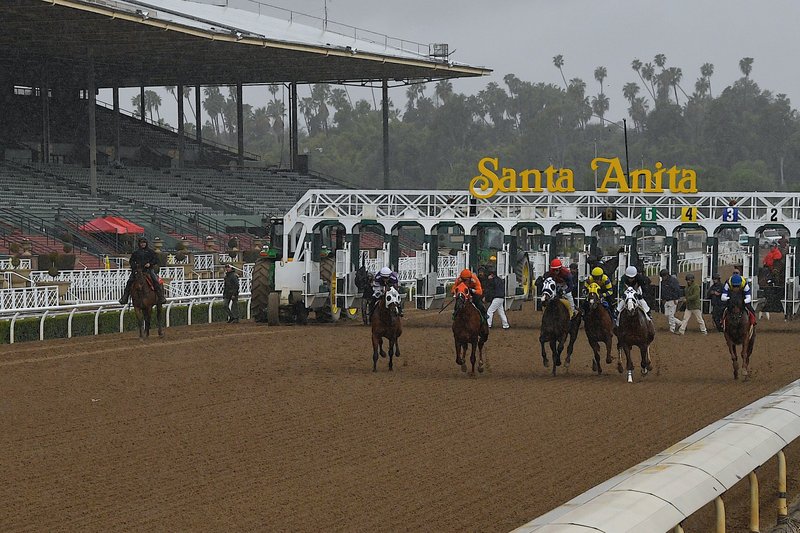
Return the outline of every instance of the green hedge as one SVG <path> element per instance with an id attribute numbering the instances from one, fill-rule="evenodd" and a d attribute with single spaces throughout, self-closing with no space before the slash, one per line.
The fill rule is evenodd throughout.
<path id="1" fill-rule="evenodd" d="M 15 321 L 15 343 L 39 340 L 40 318 L 25 318 Z M 44 333 L 44 339 L 67 338 L 69 315 L 58 315 L 45 318 Z M 94 335 L 94 322 L 95 312 L 80 313 L 76 312 L 72 322 L 72 337 L 89 336 Z M 98 321 L 98 329 L 100 334 L 113 333 L 119 333 L 119 310 L 101 312 Z M 188 305 L 173 306 L 170 312 L 170 327 L 188 325 Z M 204 303 L 192 306 L 192 324 L 206 324 L 208 320 L 208 304 Z M 138 327 L 135 314 L 132 310 L 128 310 L 123 319 L 123 331 L 137 331 Z M 212 322 L 224 322 L 227 316 L 222 302 L 214 302 L 212 309 Z M 10 320 L 1 320 L 0 325 L 0 344 L 8 344 L 10 340 Z M 239 317 L 246 317 L 247 307 L 245 301 L 239 301 Z M 155 323 L 155 312 L 152 313 L 151 329 Z M 166 326 L 166 309 L 164 309 L 163 322 Z"/>

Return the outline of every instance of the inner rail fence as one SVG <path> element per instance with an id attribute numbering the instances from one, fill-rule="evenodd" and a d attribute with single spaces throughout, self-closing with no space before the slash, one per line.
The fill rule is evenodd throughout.
<path id="1" fill-rule="evenodd" d="M 683 533 L 683 521 L 707 504 L 714 502 L 715 514 L 715 533 L 726 532 L 725 493 L 744 478 L 748 478 L 750 489 L 749 532 L 760 532 L 760 500 L 758 479 L 755 470 L 776 456 L 778 467 L 777 523 L 788 523 L 786 458 L 784 448 L 800 436 L 800 379 L 713 423 L 651 458 L 602 483 L 555 509 L 516 529 L 513 533 L 658 532 Z"/>

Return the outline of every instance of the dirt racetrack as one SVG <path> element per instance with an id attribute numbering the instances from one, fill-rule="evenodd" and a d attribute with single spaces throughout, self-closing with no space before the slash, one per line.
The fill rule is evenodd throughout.
<path id="1" fill-rule="evenodd" d="M 570 371 L 551 378 L 539 355 L 538 326 L 541 315 L 530 307 L 510 315 L 512 330 L 493 329 L 487 345 L 491 371 L 472 380 L 455 366 L 449 312 L 408 311 L 400 358 L 391 374 L 383 358 L 373 375 L 369 331 L 355 322 L 301 327 L 252 324 L 194 326 L 168 329 L 166 339 L 139 343 L 132 334 L 0 346 L 0 530 L 5 531 L 319 531 L 509 531 L 660 451 L 706 425 L 800 377 L 797 343 L 798 324 L 776 320 L 760 322 L 750 381 L 735 383 L 721 333 L 700 336 L 694 323 L 684 338 L 668 334 L 662 315 L 657 315 L 654 374 L 629 386 L 610 364 L 600 378 L 591 372 L 588 344 L 581 329 Z M 774 460 L 761 470 L 763 528 L 774 523 Z M 746 531 L 745 480 L 727 498 L 730 531 Z M 789 447 L 790 497 L 797 495 L 798 446 Z M 690 519 L 687 530 L 707 530 L 708 512 Z"/>

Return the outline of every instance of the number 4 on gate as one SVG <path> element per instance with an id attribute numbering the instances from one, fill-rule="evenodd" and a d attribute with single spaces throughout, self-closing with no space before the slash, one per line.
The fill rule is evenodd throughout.
<path id="1" fill-rule="evenodd" d="M 697 222 L 697 207 L 682 207 L 681 210 L 680 220 L 683 222 Z"/>

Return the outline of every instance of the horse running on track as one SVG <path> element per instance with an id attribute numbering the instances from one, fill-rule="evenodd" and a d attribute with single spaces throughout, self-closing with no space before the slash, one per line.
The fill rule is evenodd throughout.
<path id="1" fill-rule="evenodd" d="M 371 317 L 371 323 L 373 354 L 373 372 L 377 371 L 378 355 L 385 358 L 387 354 L 383 348 L 383 339 L 387 338 L 389 345 L 388 351 L 389 361 L 389 370 L 393 371 L 393 356 L 400 356 L 398 340 L 402 333 L 402 319 L 399 314 L 400 293 L 393 287 L 388 289 L 384 288 L 383 294 L 377 302 Z"/>
<path id="2" fill-rule="evenodd" d="M 749 373 L 749 363 L 756 337 L 755 327 L 751 322 L 749 313 L 745 307 L 743 293 L 741 288 L 732 288 L 729 292 L 729 300 L 728 307 L 723 317 L 724 337 L 730 353 L 732 362 L 734 379 L 738 379 L 739 373 L 739 365 L 736 346 L 741 346 L 742 372 L 747 380 Z"/>
<path id="3" fill-rule="evenodd" d="M 633 383 L 633 371 L 634 367 L 631 356 L 632 347 L 638 347 L 641 355 L 641 371 L 643 376 L 648 374 L 652 369 L 649 346 L 653 342 L 655 335 L 655 329 L 652 321 L 648 320 L 644 312 L 639 306 L 636 290 L 629 286 L 624 292 L 624 304 L 619 316 L 619 324 L 615 332 L 618 338 L 618 350 L 625 353 L 626 358 L 627 378 L 628 383 Z M 621 353 L 618 362 L 618 371 L 622 374 Z"/>
<path id="4" fill-rule="evenodd" d="M 609 364 L 613 361 L 611 353 L 613 340 L 613 331 L 614 325 L 610 313 L 603 305 L 603 301 L 599 294 L 599 285 L 593 283 L 588 286 L 588 293 L 586 299 L 586 312 L 583 317 L 584 323 L 584 327 L 587 339 L 593 351 L 592 370 L 602 375 L 602 367 L 600 363 L 600 342 L 604 342 L 606 349 L 606 363 Z"/>
<path id="5" fill-rule="evenodd" d="M 152 282 L 148 273 L 139 268 L 134 271 L 134 279 L 131 286 L 131 299 L 138 323 L 140 340 L 144 340 L 144 338 L 149 336 L 152 308 L 156 306 L 156 315 L 159 337 L 163 337 L 162 320 L 162 306 L 158 301 L 158 296 L 155 290 L 151 285 Z"/>
<path id="6" fill-rule="evenodd" d="M 549 343 L 553 358 L 553 365 L 552 374 L 556 375 L 556 367 L 562 365 L 561 354 L 569 336 L 565 366 L 568 370 L 581 319 L 579 315 L 571 321 L 569 302 L 561 298 L 561 288 L 556 286 L 555 280 L 549 277 L 542 280 L 541 300 L 544 307 L 539 338 L 544 366 L 548 368 L 549 362 L 544 344 Z"/>
<path id="7" fill-rule="evenodd" d="M 466 372 L 466 354 L 468 346 L 471 345 L 471 354 L 470 358 L 471 366 L 470 376 L 475 376 L 476 348 L 479 353 L 478 372 L 482 373 L 488 364 L 484 358 L 483 347 L 488 338 L 489 332 L 487 322 L 481 319 L 480 312 L 473 303 L 467 288 L 462 289 L 455 296 L 455 303 L 452 329 L 453 333 L 456 353 L 456 364 L 460 365 L 462 372 Z"/>

